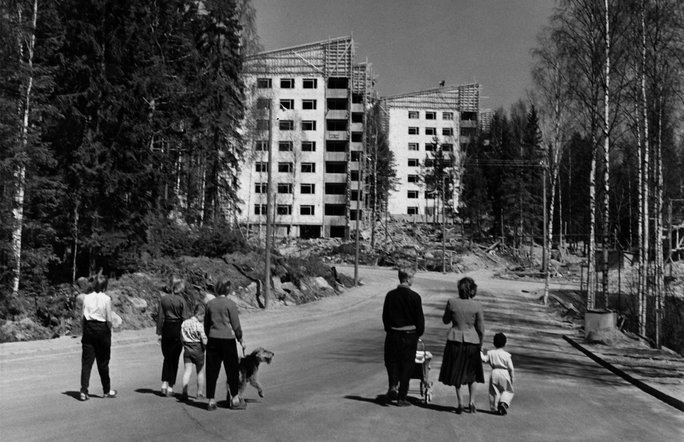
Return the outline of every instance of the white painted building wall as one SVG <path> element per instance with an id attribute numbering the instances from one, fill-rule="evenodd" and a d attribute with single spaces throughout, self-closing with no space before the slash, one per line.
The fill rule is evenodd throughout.
<path id="1" fill-rule="evenodd" d="M 425 221 L 427 208 L 433 206 L 433 199 L 425 199 L 425 190 L 423 182 L 415 183 L 410 182 L 409 176 L 420 176 L 423 171 L 423 165 L 427 156 L 426 144 L 434 144 L 434 135 L 426 135 L 426 128 L 435 128 L 439 142 L 451 144 L 458 163 L 459 145 L 459 114 L 456 109 L 450 108 L 440 110 L 436 109 L 413 107 L 395 107 L 390 104 L 389 113 L 389 145 L 395 156 L 397 177 L 399 181 L 396 191 L 390 193 L 388 207 L 391 216 L 419 221 Z M 432 112 L 436 115 L 434 120 L 426 120 L 426 112 Z M 418 134 L 409 134 L 409 127 L 417 128 Z M 442 135 L 445 128 L 452 130 L 453 135 Z M 418 118 L 409 118 L 409 112 L 418 112 Z M 444 120 L 444 112 L 451 113 L 452 119 Z M 415 150 L 411 150 L 410 143 L 414 145 Z M 409 213 L 414 211 L 418 213 Z"/>
<path id="2" fill-rule="evenodd" d="M 323 77 L 286 75 L 282 76 L 250 75 L 245 77 L 246 90 L 249 91 L 250 105 L 255 106 L 255 97 L 266 97 L 271 99 L 273 103 L 272 151 L 273 167 L 272 193 L 276 211 L 278 206 L 291 206 L 291 215 L 276 214 L 277 235 L 297 235 L 298 231 L 286 232 L 290 226 L 296 229 L 295 225 L 323 225 L 324 210 L 323 205 L 325 165 L 324 161 L 325 143 L 325 81 Z M 266 171 L 260 172 L 256 171 L 256 162 L 268 163 L 268 151 L 255 151 L 258 141 L 268 142 L 268 130 L 252 132 L 251 137 L 248 130 L 246 134 L 248 145 L 248 155 L 242 167 L 238 196 L 242 201 L 239 223 L 257 225 L 262 224 L 265 230 L 266 219 L 265 214 L 255 213 L 255 205 L 266 205 L 267 194 L 256 192 L 257 183 L 266 185 L 268 176 Z M 257 78 L 271 78 L 271 89 L 256 87 Z M 294 89 L 280 88 L 280 79 L 294 79 Z M 278 183 L 292 184 L 292 193 L 278 193 Z M 317 80 L 316 89 L 303 89 L 304 78 Z M 293 172 L 279 172 L 277 166 L 282 163 L 293 163 Z M 302 152 L 302 142 L 315 142 L 315 150 L 311 152 Z M 303 100 L 315 100 L 316 110 L 303 109 Z M 293 100 L 294 109 L 287 110 L 280 107 L 281 100 Z M 293 121 L 293 130 L 280 130 L 280 121 Z M 302 184 L 313 184 L 314 194 L 302 194 Z M 292 152 L 279 150 L 280 141 L 292 143 Z M 302 172 L 302 163 L 314 163 L 315 172 Z M 301 215 L 301 206 L 313 206 L 313 215 Z M 302 125 L 306 121 L 315 122 L 315 130 L 303 130 Z M 268 111 L 264 110 L 251 117 L 268 119 Z"/>

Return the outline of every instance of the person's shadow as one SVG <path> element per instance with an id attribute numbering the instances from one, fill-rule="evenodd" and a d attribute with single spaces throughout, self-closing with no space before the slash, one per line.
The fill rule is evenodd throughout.
<path id="1" fill-rule="evenodd" d="M 63 391 L 62 394 L 70 397 L 78 401 L 80 401 L 80 391 Z M 99 395 L 101 396 L 90 394 L 89 393 L 89 398 L 102 398 L 105 396 L 103 395 Z"/>
<path id="2" fill-rule="evenodd" d="M 63 391 L 62 394 L 70 397 L 78 401 L 80 401 L 80 391 Z"/>
<path id="3" fill-rule="evenodd" d="M 385 407 L 392 406 L 396 406 L 396 404 L 390 400 L 386 394 L 380 394 L 374 398 L 351 395 L 344 396 L 345 399 L 353 400 L 370 403 Z M 407 399 L 413 406 L 436 411 L 454 413 L 457 408 L 450 406 L 445 406 L 432 403 L 426 403 L 421 399 L 413 397 L 408 397 Z"/>
<path id="4" fill-rule="evenodd" d="M 141 388 L 134 390 L 137 393 L 146 394 L 150 394 L 155 395 L 161 397 L 165 397 L 161 392 L 160 390 L 156 390 L 148 388 Z"/>
<path id="5" fill-rule="evenodd" d="M 177 392 L 174 392 L 174 398 L 176 399 L 175 403 L 182 403 L 188 406 L 203 409 L 207 409 L 207 403 L 206 399 L 199 399 L 195 397 L 191 397 L 186 400 L 183 400 L 181 394 Z M 166 396 L 162 395 L 160 390 L 156 390 L 148 388 L 141 388 L 134 390 L 136 393 L 143 394 L 149 394 L 157 396 L 162 398 L 166 398 Z M 217 408 L 228 408 L 229 406 L 228 401 L 217 401 Z"/>

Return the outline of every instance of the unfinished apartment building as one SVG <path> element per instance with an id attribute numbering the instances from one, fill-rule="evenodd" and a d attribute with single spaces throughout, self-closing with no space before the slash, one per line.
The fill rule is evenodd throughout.
<path id="1" fill-rule="evenodd" d="M 260 53 L 247 59 L 244 66 L 248 106 L 244 127 L 244 138 L 249 147 L 242 169 L 239 194 L 242 204 L 238 221 L 253 233 L 265 234 L 268 191 L 271 195 L 274 231 L 276 235 L 306 238 L 329 237 L 347 237 L 357 216 L 362 216 L 363 200 L 360 172 L 365 140 L 364 126 L 366 105 L 372 89 L 370 64 L 355 62 L 354 40 L 350 37 L 341 37 L 309 44 Z M 271 168 L 271 183 L 269 188 L 269 155 Z"/>
<path id="2" fill-rule="evenodd" d="M 450 203 L 457 209 L 460 199 L 462 169 L 460 165 L 465 151 L 475 140 L 478 130 L 479 98 L 480 84 L 466 84 L 457 86 L 444 87 L 382 98 L 384 123 L 388 132 L 389 145 L 395 156 L 397 178 L 399 182 L 395 191 L 390 194 L 388 204 L 389 214 L 395 218 L 421 222 L 441 221 L 440 205 L 435 196 L 426 190 L 423 179 L 424 175 L 431 168 L 431 153 L 435 151 L 439 142 L 445 154 L 453 152 L 455 160 L 448 171 L 453 177 L 455 183 Z"/>

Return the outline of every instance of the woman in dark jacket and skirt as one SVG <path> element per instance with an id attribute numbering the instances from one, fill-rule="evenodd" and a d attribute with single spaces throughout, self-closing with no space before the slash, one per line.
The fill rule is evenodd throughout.
<path id="1" fill-rule="evenodd" d="M 460 390 L 461 385 L 468 385 L 469 395 L 469 411 L 474 414 L 476 410 L 474 395 L 474 383 L 484 383 L 484 373 L 480 353 L 484 335 L 484 317 L 481 304 L 473 300 L 478 290 L 473 278 L 465 277 L 458 282 L 458 298 L 454 297 L 448 300 L 443 317 L 443 323 L 453 325 L 448 332 L 439 379 L 443 384 L 455 387 L 458 403 L 457 413 L 461 414 L 463 407 Z"/>

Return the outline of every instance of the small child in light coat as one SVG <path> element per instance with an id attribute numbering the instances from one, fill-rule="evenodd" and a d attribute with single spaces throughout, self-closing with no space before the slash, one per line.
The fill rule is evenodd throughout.
<path id="1" fill-rule="evenodd" d="M 514 384 L 514 369 L 511 354 L 504 350 L 507 340 L 506 336 L 502 333 L 498 333 L 494 336 L 493 343 L 496 349 L 488 351 L 486 355 L 481 353 L 482 361 L 489 364 L 492 369 L 489 384 L 489 392 L 490 406 L 491 410 L 501 415 L 506 415 L 509 407 L 514 395 L 513 382 Z"/>
<path id="2" fill-rule="evenodd" d="M 184 349 L 184 372 L 182 382 L 182 400 L 188 400 L 188 386 L 192 372 L 193 364 L 197 372 L 197 385 L 198 389 L 197 398 L 204 398 L 205 376 L 204 364 L 205 360 L 205 348 L 207 343 L 207 339 L 202 321 L 204 316 L 204 305 L 198 302 L 195 307 L 193 316 L 183 321 L 181 328 L 181 337 Z"/>

